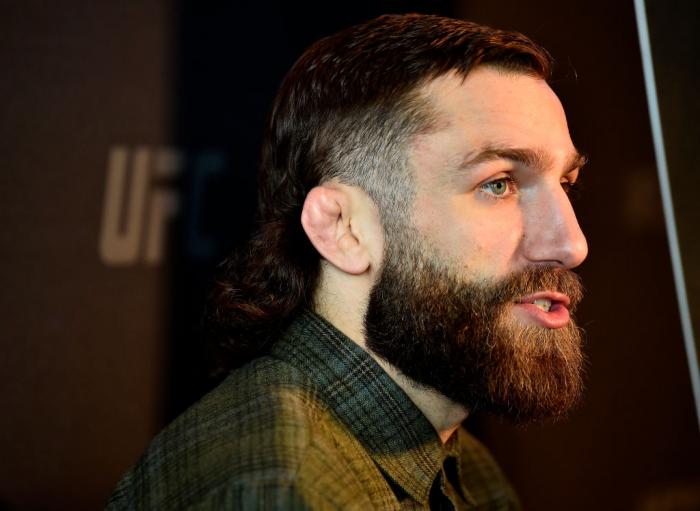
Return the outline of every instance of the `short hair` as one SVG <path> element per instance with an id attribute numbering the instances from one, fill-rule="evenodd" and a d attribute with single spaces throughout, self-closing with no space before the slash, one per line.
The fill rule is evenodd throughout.
<path id="1" fill-rule="evenodd" d="M 400 214 L 413 190 L 407 147 L 414 135 L 429 130 L 434 117 L 428 101 L 419 94 L 424 84 L 451 71 L 464 78 L 477 66 L 486 65 L 513 72 L 525 73 L 549 80 L 553 61 L 547 51 L 520 33 L 495 29 L 471 22 L 430 15 L 410 14 L 381 16 L 318 41 L 305 51 L 285 77 L 273 104 L 263 144 L 259 184 L 259 228 L 247 246 L 227 259 L 211 294 L 204 317 L 210 339 L 221 348 L 225 367 L 235 366 L 263 353 L 300 308 L 311 306 L 320 271 L 320 258 L 301 227 L 300 216 L 305 197 L 313 187 L 333 179 L 363 188 L 377 204 L 384 227 Z"/>

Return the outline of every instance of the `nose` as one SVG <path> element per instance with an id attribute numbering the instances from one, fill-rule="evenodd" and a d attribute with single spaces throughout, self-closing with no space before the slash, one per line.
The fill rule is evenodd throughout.
<path id="1" fill-rule="evenodd" d="M 555 188 L 542 193 L 540 198 L 532 203 L 532 209 L 528 212 L 523 242 L 523 246 L 526 258 L 532 263 L 553 265 L 569 269 L 577 267 L 584 261 L 588 253 L 587 241 L 580 227 L 568 195 L 564 191 L 558 183 Z"/>

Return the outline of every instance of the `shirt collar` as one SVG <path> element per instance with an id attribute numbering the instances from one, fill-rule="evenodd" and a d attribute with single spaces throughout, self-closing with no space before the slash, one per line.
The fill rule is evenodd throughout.
<path id="1" fill-rule="evenodd" d="M 377 465 L 408 494 L 418 502 L 427 502 L 431 486 L 442 466 L 447 453 L 433 427 L 411 400 L 367 352 L 318 315 L 304 310 L 274 346 L 271 354 L 290 363 L 307 374 L 319 388 L 323 399 L 343 423 L 363 445 Z"/>

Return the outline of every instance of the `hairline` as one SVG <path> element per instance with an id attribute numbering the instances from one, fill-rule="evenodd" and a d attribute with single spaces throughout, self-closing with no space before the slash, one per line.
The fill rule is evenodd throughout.
<path id="1" fill-rule="evenodd" d="M 413 87 L 405 92 L 396 102 L 396 114 L 405 116 L 408 112 L 401 112 L 401 104 L 408 102 L 414 104 L 422 120 L 422 124 L 413 128 L 406 139 L 402 147 L 402 159 L 406 172 L 403 180 L 406 185 L 405 195 L 401 197 L 396 197 L 394 202 L 400 202 L 405 206 L 409 207 L 411 212 L 417 195 L 416 178 L 417 169 L 413 164 L 411 156 L 411 149 L 417 137 L 436 133 L 449 127 L 451 123 L 437 105 L 435 94 L 430 91 L 430 87 L 435 81 L 453 74 L 463 84 L 474 71 L 483 68 L 487 68 L 506 74 L 530 76 L 548 83 L 548 78 L 533 68 L 509 66 L 505 63 L 493 62 L 477 63 L 465 72 L 460 72 L 458 68 L 454 67 L 440 73 L 426 76 Z M 408 215 L 408 223 L 392 208 L 384 208 L 382 204 L 377 205 L 382 223 L 389 222 L 392 226 L 413 225 L 413 214 Z M 475 148 L 475 152 L 481 152 L 481 148 Z M 360 184 L 361 189 L 368 191 Z M 584 161 L 586 158 L 579 154 Z M 372 199 L 378 201 L 370 194 Z M 370 105 L 369 110 L 374 107 Z"/>

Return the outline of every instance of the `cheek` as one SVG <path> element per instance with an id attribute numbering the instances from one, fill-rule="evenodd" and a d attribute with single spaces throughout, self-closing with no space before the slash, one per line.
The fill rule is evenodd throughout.
<path id="1" fill-rule="evenodd" d="M 418 232 L 421 237 L 436 249 L 440 250 L 450 243 L 450 233 L 447 225 L 452 221 L 453 213 L 449 208 L 440 207 L 439 202 L 426 195 L 417 195 L 415 202 L 411 222 Z"/>
<path id="2" fill-rule="evenodd" d="M 464 196 L 457 196 L 451 201 L 444 201 L 440 204 L 425 196 L 417 198 L 414 214 L 415 224 L 418 229 L 437 252 L 470 274 L 478 274 L 482 276 L 502 276 L 513 270 L 523 235 L 523 220 L 519 210 L 506 204 L 490 204 L 486 207 L 464 200 Z"/>
<path id="3" fill-rule="evenodd" d="M 473 211 L 470 217 L 457 219 L 451 226 L 454 236 L 451 243 L 453 251 L 469 271 L 474 271 L 486 276 L 501 276 L 511 272 L 517 263 L 517 257 L 523 236 L 523 224 L 521 216 L 514 211 L 510 211 L 509 214 L 499 214 L 495 209 L 483 214 Z"/>

